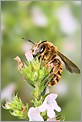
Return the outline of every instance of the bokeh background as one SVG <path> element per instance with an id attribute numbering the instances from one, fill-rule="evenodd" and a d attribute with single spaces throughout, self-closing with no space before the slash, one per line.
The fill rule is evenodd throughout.
<path id="1" fill-rule="evenodd" d="M 68 57 L 75 63 L 80 67 L 81 67 L 81 18 L 81 2 L 79 1 L 68 1 L 70 2 L 60 1 L 49 2 L 44 1 L 40 2 L 32 1 L 24 1 L 16 2 L 18 1 L 13 2 L 7 1 L 2 1 L 1 4 L 1 29 L 2 33 L 1 54 L 1 74 L 2 78 L 1 87 L 1 99 L 3 106 L 4 104 L 6 99 L 10 98 L 12 97 L 12 93 L 19 93 L 19 95 L 24 103 L 28 102 L 30 104 L 31 99 L 33 98 L 31 90 L 33 90 L 32 89 L 17 70 L 17 65 L 14 59 L 17 55 L 20 56 L 23 61 L 25 61 L 25 54 L 24 56 L 25 51 L 30 49 L 32 45 L 26 41 L 22 40 L 22 37 L 24 37 L 31 40 L 35 42 L 37 42 L 41 40 L 47 40 L 51 42 L 56 46 L 57 46 L 60 51 Z M 50 92 L 58 93 L 59 96 L 58 96 L 57 100 L 62 109 L 61 115 L 65 116 L 65 121 L 76 121 L 80 120 L 81 116 L 81 82 L 80 75 L 78 74 L 72 74 L 67 71 L 64 66 L 63 71 L 64 69 L 63 74 L 61 79 L 59 83 L 56 85 L 50 88 Z M 11 115 L 8 110 L 4 110 L 2 107 L 1 112 L 1 119 L 4 121 L 12 120 L 11 121 L 19 120 Z"/>

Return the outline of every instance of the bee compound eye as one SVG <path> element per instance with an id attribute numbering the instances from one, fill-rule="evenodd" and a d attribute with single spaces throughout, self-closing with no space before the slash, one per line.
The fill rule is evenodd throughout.
<path id="1" fill-rule="evenodd" d="M 45 46 L 43 45 L 40 50 L 40 54 L 41 53 L 45 50 Z"/>

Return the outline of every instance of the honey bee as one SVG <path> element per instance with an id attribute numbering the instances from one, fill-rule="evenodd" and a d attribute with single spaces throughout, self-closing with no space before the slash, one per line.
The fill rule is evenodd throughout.
<path id="1" fill-rule="evenodd" d="M 57 47 L 52 44 L 51 42 L 45 41 L 41 41 L 37 43 L 34 44 L 31 40 L 27 40 L 33 43 L 33 45 L 31 51 L 32 49 L 32 54 L 34 58 L 38 57 L 39 60 L 40 58 L 46 62 L 45 66 L 48 66 L 46 67 L 51 68 L 51 70 L 50 75 L 53 76 L 51 80 L 48 85 L 48 86 L 52 86 L 56 84 L 57 84 L 61 77 L 63 71 L 62 60 L 65 64 L 65 66 L 68 71 L 72 73 L 78 73 L 78 74 L 80 73 L 80 69 L 69 59 L 59 51 Z"/>

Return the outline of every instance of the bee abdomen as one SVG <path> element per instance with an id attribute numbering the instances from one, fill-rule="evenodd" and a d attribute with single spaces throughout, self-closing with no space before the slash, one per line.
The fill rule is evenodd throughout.
<path id="1" fill-rule="evenodd" d="M 52 86 L 58 83 L 61 77 L 62 73 L 62 65 L 57 72 L 55 75 L 54 73 L 54 75 L 48 85 L 48 86 Z"/>

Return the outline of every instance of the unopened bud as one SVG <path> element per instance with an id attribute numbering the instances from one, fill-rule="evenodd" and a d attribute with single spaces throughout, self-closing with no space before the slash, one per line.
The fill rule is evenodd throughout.
<path id="1" fill-rule="evenodd" d="M 21 70 L 23 68 L 23 64 L 19 56 L 17 56 L 13 59 L 17 61 L 18 65 L 18 70 Z"/>

